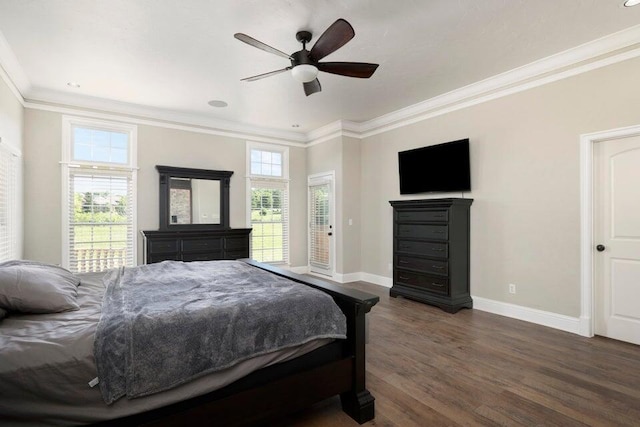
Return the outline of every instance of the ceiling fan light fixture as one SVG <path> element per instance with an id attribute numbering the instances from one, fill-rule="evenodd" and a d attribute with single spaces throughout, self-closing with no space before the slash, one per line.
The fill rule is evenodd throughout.
<path id="1" fill-rule="evenodd" d="M 303 83 L 307 83 L 315 80 L 318 74 L 318 68 L 312 65 L 308 64 L 301 64 L 292 68 L 291 71 L 293 78 L 299 82 Z"/>

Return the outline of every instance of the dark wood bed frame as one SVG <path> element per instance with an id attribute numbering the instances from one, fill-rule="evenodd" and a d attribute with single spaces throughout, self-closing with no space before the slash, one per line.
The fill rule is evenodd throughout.
<path id="1" fill-rule="evenodd" d="M 96 424 L 94 426 L 172 426 L 217 425 L 224 426 L 249 425 L 276 419 L 333 396 L 340 395 L 343 411 L 361 424 L 374 418 L 374 398 L 366 388 L 365 379 L 365 315 L 379 301 L 379 297 L 359 291 L 345 288 L 248 259 L 241 259 L 245 263 L 320 290 L 332 296 L 347 318 L 347 340 L 338 340 L 295 359 L 261 369 L 223 388 L 204 395 L 147 412 Z"/>

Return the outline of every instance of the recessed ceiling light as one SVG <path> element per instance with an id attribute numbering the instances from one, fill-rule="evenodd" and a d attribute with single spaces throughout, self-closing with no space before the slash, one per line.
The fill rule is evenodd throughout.
<path id="1" fill-rule="evenodd" d="M 69 82 L 66 84 L 70 87 L 75 88 L 80 88 L 80 84 L 76 82 Z"/>
<path id="2" fill-rule="evenodd" d="M 292 127 L 294 128 L 298 128 L 301 126 L 298 124 L 292 124 Z"/>
<path id="3" fill-rule="evenodd" d="M 635 6 L 639 4 L 640 4 L 640 0 L 626 0 L 624 4 L 625 7 L 630 7 Z"/>
<path id="4" fill-rule="evenodd" d="M 228 103 L 224 101 L 220 100 L 212 100 L 208 102 L 208 105 L 219 108 L 227 107 L 228 105 Z"/>

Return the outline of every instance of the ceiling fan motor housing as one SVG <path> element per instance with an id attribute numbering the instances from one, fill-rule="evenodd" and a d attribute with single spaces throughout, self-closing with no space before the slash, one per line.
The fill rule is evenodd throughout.
<path id="1" fill-rule="evenodd" d="M 299 51 L 291 54 L 291 63 L 293 67 L 297 66 L 302 64 L 317 65 L 316 62 L 311 59 L 309 50 L 303 49 Z"/>

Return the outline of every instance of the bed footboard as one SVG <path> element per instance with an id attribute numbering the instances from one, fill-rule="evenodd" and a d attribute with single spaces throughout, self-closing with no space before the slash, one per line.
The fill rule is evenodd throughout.
<path id="1" fill-rule="evenodd" d="M 340 394 L 343 411 L 356 421 L 361 424 L 374 418 L 375 410 L 375 399 L 366 388 L 365 373 L 366 368 L 365 347 L 366 337 L 365 316 L 378 301 L 379 297 L 360 291 L 341 287 L 312 278 L 247 259 L 242 259 L 243 262 L 315 288 L 327 293 L 332 296 L 347 318 L 347 339 L 344 345 L 344 357 L 352 359 L 352 369 L 350 375 L 350 388 Z"/>

